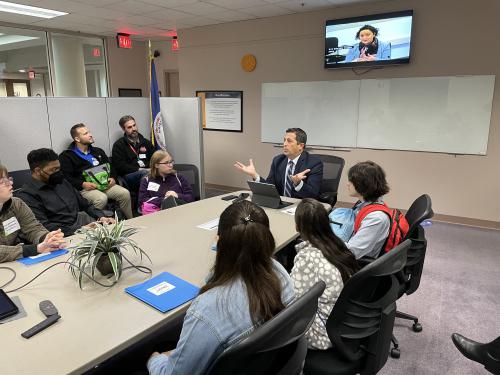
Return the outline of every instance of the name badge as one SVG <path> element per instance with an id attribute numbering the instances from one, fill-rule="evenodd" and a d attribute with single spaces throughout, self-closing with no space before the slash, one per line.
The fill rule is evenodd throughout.
<path id="1" fill-rule="evenodd" d="M 20 230 L 20 225 L 15 216 L 9 219 L 4 221 L 3 220 L 4 234 L 6 236 L 7 236 L 19 230 Z"/>
<path id="2" fill-rule="evenodd" d="M 157 192 L 159 190 L 160 186 L 159 184 L 153 182 L 149 182 L 148 185 L 148 186 L 147 190 L 149 191 L 153 191 Z"/>
<path id="3" fill-rule="evenodd" d="M 139 167 L 144 168 L 145 167 L 145 163 L 141 160 L 138 160 L 138 163 Z"/>
<path id="4" fill-rule="evenodd" d="M 139 154 L 139 158 L 142 159 L 146 159 L 146 156 L 148 155 L 144 154 Z"/>

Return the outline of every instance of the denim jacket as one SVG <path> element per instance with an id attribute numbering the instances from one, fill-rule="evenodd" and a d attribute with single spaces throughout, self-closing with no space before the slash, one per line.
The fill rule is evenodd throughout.
<path id="1" fill-rule="evenodd" d="M 256 328 L 250 317 L 248 298 L 245 285 L 240 279 L 230 285 L 213 288 L 195 298 L 186 313 L 179 342 L 175 350 L 168 356 L 161 354 L 149 359 L 147 366 L 150 374 L 175 375 L 189 374 L 193 375 L 206 373 L 215 359 L 227 348 L 247 335 Z M 275 272 L 277 273 L 282 285 L 282 301 L 286 306 L 294 299 L 293 282 L 284 268 L 277 262 L 273 260 Z"/>

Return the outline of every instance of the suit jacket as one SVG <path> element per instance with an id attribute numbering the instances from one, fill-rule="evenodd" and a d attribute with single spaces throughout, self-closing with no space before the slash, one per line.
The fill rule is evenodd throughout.
<path id="1" fill-rule="evenodd" d="M 310 172 L 305 175 L 307 176 L 303 181 L 303 185 L 299 192 L 292 188 L 291 196 L 294 198 L 316 198 L 319 196 L 323 175 L 323 164 L 319 158 L 304 151 L 300 156 L 295 167 L 294 174 L 310 169 Z M 288 162 L 288 156 L 281 154 L 273 158 L 272 164 L 267 179 L 260 177 L 259 181 L 275 185 L 280 195 L 284 195 L 284 185 L 286 169 Z"/>

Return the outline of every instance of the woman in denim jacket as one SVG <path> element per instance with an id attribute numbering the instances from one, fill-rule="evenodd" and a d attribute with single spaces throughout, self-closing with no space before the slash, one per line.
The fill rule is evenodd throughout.
<path id="1" fill-rule="evenodd" d="M 218 229 L 217 252 L 215 264 L 207 283 L 202 289 L 187 311 L 179 341 L 175 350 L 168 353 L 153 353 L 147 364 L 150 374 L 205 374 L 213 362 L 224 350 L 250 333 L 259 325 L 273 317 L 294 299 L 293 283 L 285 269 L 271 257 L 275 248 L 275 242 L 269 228 L 269 220 L 263 209 L 248 201 L 241 201 L 231 205 L 221 214 Z"/>

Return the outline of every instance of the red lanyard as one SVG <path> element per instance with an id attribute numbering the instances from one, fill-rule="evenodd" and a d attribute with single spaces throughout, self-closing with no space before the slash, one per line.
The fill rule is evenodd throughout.
<path id="1" fill-rule="evenodd" d="M 138 155 L 138 153 L 133 146 L 129 143 L 130 144 L 128 144 L 130 148 L 134 153 L 134 155 L 135 153 L 137 157 Z"/>

